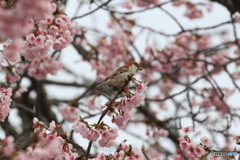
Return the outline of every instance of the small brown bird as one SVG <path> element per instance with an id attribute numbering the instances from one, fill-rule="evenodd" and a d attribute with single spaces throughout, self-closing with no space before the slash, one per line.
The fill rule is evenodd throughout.
<path id="1" fill-rule="evenodd" d="M 108 84 L 113 86 L 120 87 L 124 86 L 125 82 L 128 78 L 128 76 L 132 76 L 135 75 L 138 70 L 142 70 L 137 62 L 130 62 L 125 65 L 119 68 L 110 75 L 102 82 L 95 88 L 97 88 L 103 85 Z"/>

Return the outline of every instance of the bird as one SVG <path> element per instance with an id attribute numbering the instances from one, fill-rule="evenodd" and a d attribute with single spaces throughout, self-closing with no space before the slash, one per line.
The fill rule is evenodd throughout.
<path id="1" fill-rule="evenodd" d="M 121 87 L 125 85 L 125 81 L 127 80 L 129 76 L 131 76 L 135 75 L 137 71 L 142 70 L 143 70 L 139 65 L 137 62 L 130 62 L 125 65 L 121 67 L 116 70 L 111 74 L 102 82 L 95 87 L 95 89 L 103 85 L 108 85 L 106 84 L 116 87 Z"/>

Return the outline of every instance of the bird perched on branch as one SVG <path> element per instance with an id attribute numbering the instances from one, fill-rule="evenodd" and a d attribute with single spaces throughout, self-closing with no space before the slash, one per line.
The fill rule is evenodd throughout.
<path id="1" fill-rule="evenodd" d="M 95 89 L 103 85 L 107 85 L 105 84 L 111 85 L 116 87 L 120 87 L 124 86 L 125 82 L 128 78 L 130 76 L 131 76 L 135 75 L 138 70 L 142 70 L 137 62 L 130 62 L 125 65 L 119 68 L 110 75 L 102 82 L 98 85 Z"/>

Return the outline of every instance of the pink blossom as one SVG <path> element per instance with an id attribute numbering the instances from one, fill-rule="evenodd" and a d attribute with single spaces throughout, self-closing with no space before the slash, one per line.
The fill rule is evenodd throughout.
<path id="1" fill-rule="evenodd" d="M 164 80 L 160 81 L 158 85 L 159 85 L 160 89 L 165 93 L 168 93 L 172 91 L 175 86 L 175 83 L 173 82 L 169 79 L 170 80 Z"/>
<path id="2" fill-rule="evenodd" d="M 186 133 L 192 132 L 193 130 L 192 126 L 188 127 L 186 127 L 182 128 L 183 132 Z"/>
<path id="3" fill-rule="evenodd" d="M 204 35 L 202 36 L 196 40 L 198 49 L 201 50 L 207 49 L 212 43 L 212 40 L 210 36 L 208 35 Z"/>
<path id="4" fill-rule="evenodd" d="M 46 40 L 45 36 L 41 35 L 40 35 L 35 38 L 35 42 L 36 46 L 40 47 L 41 48 L 45 47 L 44 46 L 45 38 Z"/>
<path id="5" fill-rule="evenodd" d="M 98 130 L 94 129 L 94 130 L 91 129 L 87 131 L 86 134 L 83 135 L 83 138 L 85 138 L 91 141 L 97 141 L 97 140 L 100 136 L 100 132 Z"/>
<path id="6" fill-rule="evenodd" d="M 116 128 L 112 128 L 108 130 L 103 132 L 101 135 L 101 139 L 99 140 L 99 144 L 101 147 L 105 147 L 109 148 L 115 145 L 116 143 L 115 139 L 118 137 L 118 130 Z"/>
<path id="7" fill-rule="evenodd" d="M 203 16 L 203 11 L 199 9 L 198 9 L 195 7 L 188 7 L 188 9 L 186 9 L 186 13 L 183 15 L 189 18 L 190 19 L 196 19 L 204 17 Z"/>
<path id="8" fill-rule="evenodd" d="M 179 1 L 174 1 L 172 2 L 173 6 L 180 6 L 186 3 L 188 0 L 177 0 Z"/>
<path id="9" fill-rule="evenodd" d="M 157 132 L 154 132 L 153 137 L 153 138 L 157 138 L 164 137 L 168 136 L 169 132 L 167 130 L 160 128 L 160 130 L 159 128 Z"/>
<path id="10" fill-rule="evenodd" d="M 142 81 L 141 80 L 139 84 L 136 84 L 136 90 L 140 93 L 144 92 L 149 88 L 147 86 L 148 82 L 145 83 Z"/>
<path id="11" fill-rule="evenodd" d="M 207 11 L 210 12 L 212 11 L 213 7 L 213 2 L 209 2 L 208 4 L 207 2 Z"/>
<path id="12" fill-rule="evenodd" d="M 34 117 L 33 121 L 33 125 L 32 128 L 34 129 L 34 133 L 38 133 L 41 129 L 43 125 L 43 122 L 39 121 L 38 118 Z"/>
<path id="13" fill-rule="evenodd" d="M 65 25 L 65 21 L 60 17 L 59 17 L 55 20 L 56 24 L 57 24 L 61 26 L 64 26 Z"/>
<path id="14" fill-rule="evenodd" d="M 33 4 L 31 0 L 25 0 L 23 1 L 19 1 L 10 9 L 1 9 L 0 12 L 0 16 L 1 22 L 5 22 L 0 24 L 0 31 L 1 37 L 6 39 L 9 38 L 14 39 L 18 37 L 20 37 L 28 33 L 33 29 L 34 25 L 31 20 L 30 17 L 34 17 L 34 19 L 43 18 L 45 14 L 53 12 L 52 11 L 52 5 L 50 1 L 48 0 L 35 1 Z"/>
<path id="15" fill-rule="evenodd" d="M 57 124 L 56 125 L 55 121 L 52 121 L 49 125 L 49 130 L 52 132 L 55 130 L 60 128 L 62 126 Z"/>
<path id="16" fill-rule="evenodd" d="M 118 114 L 117 116 L 112 119 L 112 123 L 114 123 L 119 127 L 117 128 L 121 129 L 125 128 L 126 124 L 124 123 L 127 122 L 130 118 L 131 120 L 132 114 L 133 116 L 133 111 L 131 110 L 127 112 L 122 111 L 124 112 Z"/>
<path id="17" fill-rule="evenodd" d="M 104 154 L 105 153 L 102 153 L 98 154 L 95 158 L 89 159 L 92 160 L 106 160 L 106 158 Z"/>
<path id="18" fill-rule="evenodd" d="M 28 71 L 28 75 L 35 78 L 39 80 L 45 79 L 48 73 L 55 75 L 58 70 L 62 68 L 62 63 L 55 60 L 47 56 L 45 58 L 44 56 L 42 60 L 38 59 L 33 60 L 30 65 Z"/>
<path id="19" fill-rule="evenodd" d="M 114 154 L 114 159 L 118 160 L 122 159 L 126 160 L 124 159 L 129 160 L 144 160 L 145 158 L 141 150 L 137 148 L 133 147 L 130 145 L 128 145 L 124 142 L 123 142 L 119 145 L 121 146 L 117 149 L 120 150 Z"/>
<path id="20" fill-rule="evenodd" d="M 77 112 L 77 108 L 68 106 L 64 107 L 59 107 L 58 110 L 60 112 L 64 119 L 65 120 L 72 123 L 73 122 L 76 120 L 77 120 L 78 116 Z"/>
<path id="21" fill-rule="evenodd" d="M 192 35 L 183 33 L 183 34 L 178 35 L 175 40 L 175 43 L 180 46 L 183 46 L 185 50 L 190 50 L 190 48 L 192 43 L 195 42 L 195 39 Z"/>
<path id="22" fill-rule="evenodd" d="M 177 150 L 174 156 L 174 160 L 185 160 L 185 159 L 181 150 L 179 150 L 181 149 Z"/>
<path id="23" fill-rule="evenodd" d="M 20 86 L 18 90 L 16 92 L 14 98 L 18 98 L 21 97 L 22 93 L 26 92 L 27 90 L 27 88 L 22 86 Z"/>
<path id="24" fill-rule="evenodd" d="M 50 131 L 54 131 L 55 129 L 59 128 L 59 125 L 56 125 L 55 122 L 51 122 L 49 127 L 50 128 L 46 129 L 46 124 L 40 121 L 36 118 L 35 117 L 33 121 L 34 123 L 33 127 L 36 134 L 40 140 L 38 141 L 34 144 L 34 148 L 31 146 L 28 147 L 25 152 L 26 159 L 32 159 L 33 157 L 36 159 L 60 159 L 73 160 L 77 158 L 78 154 L 76 153 L 72 153 L 72 145 L 68 143 L 60 136 L 55 132 L 49 132 L 50 129 Z M 36 132 L 37 128 L 39 130 Z"/>
<path id="25" fill-rule="evenodd" d="M 125 2 L 122 4 L 122 8 L 123 7 L 127 9 L 131 10 L 133 6 L 133 3 L 131 2 Z"/>
<path id="26" fill-rule="evenodd" d="M 146 151 L 146 155 L 147 155 L 149 159 L 156 159 L 162 157 L 163 153 L 158 150 L 153 146 L 152 148 L 151 146 L 147 148 Z"/>
<path id="27" fill-rule="evenodd" d="M 220 65 L 226 63 L 228 61 L 229 53 L 227 52 L 221 52 L 218 54 L 216 54 L 211 57 L 214 64 L 215 63 L 216 65 Z M 222 72 L 223 70 L 224 72 L 224 68 L 221 68 L 217 70 L 212 74 L 218 74 Z"/>
<path id="28" fill-rule="evenodd" d="M 201 136 L 200 142 L 201 140 L 201 144 L 206 146 L 209 147 L 213 144 L 212 143 L 211 139 L 207 138 L 209 137 L 204 136 L 202 138 Z"/>
<path id="29" fill-rule="evenodd" d="M 10 97 L 11 95 L 12 97 L 12 88 L 0 88 L 0 92 L 3 94 L 5 94 L 5 95 Z M 0 93 L 0 95 L 1 95 L 1 94 Z"/>
<path id="30" fill-rule="evenodd" d="M 47 56 L 48 52 L 52 47 L 57 50 L 59 50 L 65 48 L 69 43 L 73 41 L 73 39 L 71 33 L 72 25 L 69 17 L 65 15 L 60 14 L 56 14 L 54 18 L 53 15 L 49 14 L 43 14 L 42 19 L 41 20 L 40 15 L 37 19 L 36 17 L 34 18 L 35 28 L 36 31 L 26 36 L 25 46 L 20 50 L 20 54 L 26 58 L 27 60 L 31 61 L 38 58 L 42 58 L 46 56 Z M 63 26 L 56 26 L 56 22 L 58 18 L 62 20 L 64 22 Z"/>
<path id="31" fill-rule="evenodd" d="M 80 120 L 76 120 L 73 125 L 72 128 L 76 133 L 79 133 L 83 136 L 85 136 L 87 131 L 88 131 L 88 129 L 85 123 L 81 122 Z"/>
<path id="32" fill-rule="evenodd" d="M 11 103 L 12 99 L 10 97 L 12 94 L 12 89 L 10 88 L 0 88 L 0 121 L 2 121 L 3 123 L 4 120 L 8 115 L 11 109 L 10 108 Z"/>
<path id="33" fill-rule="evenodd" d="M 205 154 L 205 150 L 203 148 L 199 147 L 198 147 L 194 149 L 194 152 L 197 157 L 200 157 Z"/>
<path id="34" fill-rule="evenodd" d="M 95 110 L 96 108 L 95 103 L 95 99 L 91 99 L 91 100 L 85 102 L 84 105 L 85 106 L 89 108 L 91 110 Z"/>
<path id="35" fill-rule="evenodd" d="M 6 138 L 2 140 L 3 146 L 4 144 L 3 150 L 4 148 L 4 154 L 8 155 L 12 155 L 11 154 L 14 150 L 14 146 L 15 146 L 14 142 L 14 138 L 11 136 L 10 136 L 6 137 Z"/>
<path id="36" fill-rule="evenodd" d="M 35 147 L 32 153 L 33 157 L 35 157 L 37 159 L 49 159 L 54 157 L 61 153 L 62 153 L 62 149 L 64 141 L 61 137 L 57 137 L 55 138 L 48 143 L 46 147 Z"/>
<path id="37" fill-rule="evenodd" d="M 2 54 L 3 58 L 9 61 L 15 61 L 19 59 L 19 51 L 23 46 L 23 41 L 20 39 L 16 39 L 12 41 L 11 45 L 7 46 L 3 49 Z"/>
<path id="38" fill-rule="evenodd" d="M 47 22 L 44 20 L 40 20 L 38 26 L 40 28 L 44 30 L 46 30 L 48 26 Z"/>
<path id="39" fill-rule="evenodd" d="M 238 12 L 236 12 L 235 15 L 235 21 L 240 23 L 240 13 Z"/>
<path id="40" fill-rule="evenodd" d="M 58 32 L 58 27 L 54 25 L 51 25 L 49 29 L 49 32 L 54 34 Z"/>
<path id="41" fill-rule="evenodd" d="M 180 141 L 180 147 L 182 151 L 188 150 L 189 148 L 189 143 L 186 141 Z"/>
<path id="42" fill-rule="evenodd" d="M 28 43 L 33 44 L 35 43 L 35 35 L 31 33 L 32 34 L 28 34 L 26 37 L 27 42 L 28 40 Z"/>
<path id="43" fill-rule="evenodd" d="M 219 111 L 222 115 L 223 117 L 227 112 L 228 110 L 226 105 L 221 101 L 223 100 L 220 100 L 218 95 L 214 89 L 210 89 L 208 92 L 210 93 L 208 97 L 205 97 L 205 98 L 201 104 L 201 107 L 205 107 L 204 108 L 213 106 L 217 107 Z M 226 92 L 226 96 L 224 96 L 224 101 L 226 101 L 227 100 L 229 96 L 230 90 L 224 88 L 220 88 Z"/>
<path id="44" fill-rule="evenodd" d="M 124 111 L 129 111 L 133 108 L 135 108 L 139 106 L 140 106 L 140 105 L 143 101 L 145 99 L 145 95 L 141 93 L 135 93 L 134 95 L 129 98 L 124 98 L 122 101 L 122 105 L 121 103 L 120 109 L 122 109 Z"/>
<path id="45" fill-rule="evenodd" d="M 148 1 L 144 0 L 137 0 L 136 3 L 137 6 L 140 7 L 149 7 L 151 3 L 156 4 L 154 5 L 160 4 L 162 3 L 158 0 L 146 0 Z"/>
<path id="46" fill-rule="evenodd" d="M 135 147 L 132 147 L 131 153 L 133 154 L 131 155 L 130 156 L 125 158 L 127 160 L 134 160 L 132 159 L 137 160 L 141 160 L 145 159 L 144 155 L 143 155 L 141 150 Z"/>
<path id="47" fill-rule="evenodd" d="M 45 17 L 46 24 L 48 24 L 48 25 L 52 23 L 53 19 L 53 18 L 52 14 L 47 14 Z"/>
<path id="48" fill-rule="evenodd" d="M 18 81 L 19 79 L 20 81 L 21 76 L 20 78 L 19 74 L 15 73 L 9 73 L 11 74 L 7 73 L 6 78 L 5 76 L 6 81 L 10 83 L 14 83 Z"/>

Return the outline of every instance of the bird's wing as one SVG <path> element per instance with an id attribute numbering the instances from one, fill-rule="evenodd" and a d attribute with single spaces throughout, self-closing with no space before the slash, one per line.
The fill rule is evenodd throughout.
<path id="1" fill-rule="evenodd" d="M 123 66 L 123 67 L 118 68 L 118 69 L 111 74 L 106 80 L 109 79 L 111 79 L 116 76 L 120 74 L 128 71 L 128 69 L 127 68 Z"/>

